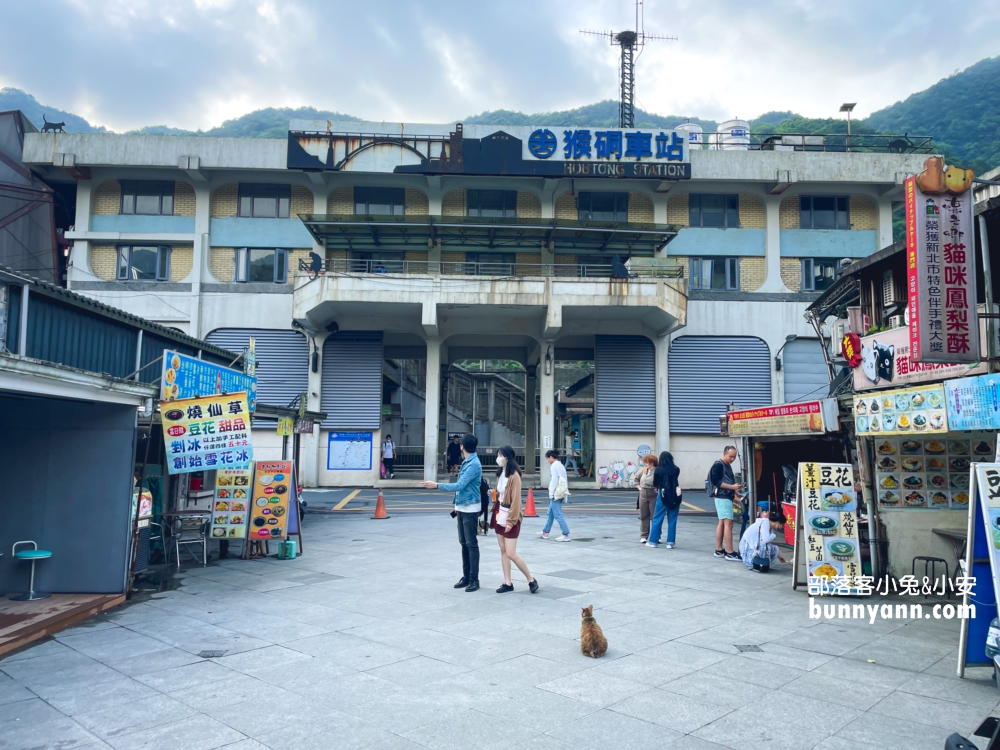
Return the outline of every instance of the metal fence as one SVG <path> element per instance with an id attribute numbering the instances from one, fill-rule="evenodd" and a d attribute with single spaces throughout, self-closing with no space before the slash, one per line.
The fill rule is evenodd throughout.
<path id="1" fill-rule="evenodd" d="M 345 274 L 477 276 L 504 277 L 616 278 L 612 264 L 544 264 L 477 262 L 450 262 L 391 260 L 329 259 L 325 263 L 325 272 Z M 681 279 L 684 275 L 684 267 L 680 264 L 669 263 L 661 265 L 644 265 L 629 271 L 629 277 Z M 309 261 L 299 260 L 299 271 L 310 271 Z"/>
<path id="2" fill-rule="evenodd" d="M 751 133 L 743 143 L 737 142 L 722 133 L 702 133 L 702 148 L 715 148 L 723 150 L 815 151 L 822 152 L 866 152 L 912 154 L 926 154 L 933 152 L 932 137 L 889 134 L 859 134 Z"/>

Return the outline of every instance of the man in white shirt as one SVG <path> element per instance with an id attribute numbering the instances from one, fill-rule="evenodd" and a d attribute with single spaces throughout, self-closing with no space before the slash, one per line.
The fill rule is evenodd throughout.
<path id="1" fill-rule="evenodd" d="M 382 446 L 382 462 L 385 466 L 386 472 L 386 477 L 391 479 L 394 478 L 394 470 L 395 448 L 391 435 L 387 434 Z"/>
<path id="2" fill-rule="evenodd" d="M 566 469 L 560 461 L 557 450 L 549 450 L 545 455 L 546 459 L 550 465 L 550 483 L 548 489 L 549 500 L 548 511 L 545 526 L 538 536 L 547 540 L 554 521 L 558 521 L 562 534 L 555 541 L 570 542 L 570 531 L 562 511 L 562 503 L 569 494 L 568 489 L 568 479 Z"/>

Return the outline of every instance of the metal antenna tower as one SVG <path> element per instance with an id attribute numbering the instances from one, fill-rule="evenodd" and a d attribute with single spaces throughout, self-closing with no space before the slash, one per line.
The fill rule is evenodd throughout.
<path id="1" fill-rule="evenodd" d="M 635 64 L 647 41 L 677 41 L 677 37 L 645 34 L 643 0 L 636 0 L 635 21 L 635 31 L 631 30 L 602 32 L 581 30 L 581 34 L 608 38 L 611 44 L 621 47 L 620 81 L 620 128 L 634 128 L 635 120 Z"/>

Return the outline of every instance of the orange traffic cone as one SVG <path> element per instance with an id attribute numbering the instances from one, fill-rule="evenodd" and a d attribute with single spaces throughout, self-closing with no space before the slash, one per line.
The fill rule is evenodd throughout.
<path id="1" fill-rule="evenodd" d="M 371 517 L 373 520 L 378 519 L 386 519 L 391 518 L 386 513 L 383 491 L 380 487 L 379 489 L 375 513 L 375 515 Z"/>
<path id="2" fill-rule="evenodd" d="M 526 517 L 537 517 L 534 499 L 533 488 L 528 488 L 527 501 L 523 515 Z"/>

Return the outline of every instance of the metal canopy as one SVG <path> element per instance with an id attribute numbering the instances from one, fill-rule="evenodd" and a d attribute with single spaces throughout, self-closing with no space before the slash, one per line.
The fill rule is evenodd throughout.
<path id="1" fill-rule="evenodd" d="M 317 241 L 330 249 L 376 252 L 398 249 L 425 249 L 436 243 L 444 247 L 480 248 L 499 251 L 521 249 L 535 250 L 544 245 L 556 253 L 604 253 L 651 257 L 677 235 L 677 227 L 665 224 L 625 222 L 605 222 L 558 219 L 491 218 L 455 216 L 398 216 L 343 214 L 328 215 L 300 214 L 299 218 Z"/>

